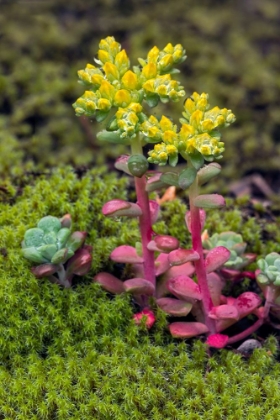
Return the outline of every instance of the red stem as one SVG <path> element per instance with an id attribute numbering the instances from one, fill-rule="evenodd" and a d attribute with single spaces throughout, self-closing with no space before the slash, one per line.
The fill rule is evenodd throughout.
<path id="1" fill-rule="evenodd" d="M 145 174 L 142 178 L 134 177 L 137 197 L 137 203 L 142 210 L 142 214 L 139 218 L 139 225 L 142 243 L 143 256 L 144 262 L 144 278 L 149 281 L 155 286 L 156 281 L 155 276 L 154 256 L 154 252 L 149 250 L 147 247 L 148 243 L 152 240 L 152 228 L 150 211 L 148 194 L 145 189 L 146 185 L 146 179 Z"/>
<path id="2" fill-rule="evenodd" d="M 197 252 L 200 256 L 199 260 L 194 262 L 198 283 L 202 296 L 202 300 L 203 310 L 205 318 L 205 323 L 208 328 L 210 333 L 212 334 L 216 332 L 216 325 L 215 320 L 211 319 L 208 315 L 212 308 L 213 304 L 211 296 L 209 290 L 206 271 L 201 236 L 201 224 L 200 219 L 199 208 L 194 206 L 193 202 L 197 194 L 197 179 L 194 183 L 190 188 L 189 196 L 190 200 L 191 224 L 191 230 L 192 242 L 193 250 Z"/>

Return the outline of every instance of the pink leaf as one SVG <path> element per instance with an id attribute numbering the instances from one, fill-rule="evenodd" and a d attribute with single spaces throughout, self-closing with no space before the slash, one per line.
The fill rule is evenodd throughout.
<path id="1" fill-rule="evenodd" d="M 206 214 L 205 210 L 201 209 L 199 209 L 200 221 L 201 225 L 201 229 L 203 229 L 205 222 L 206 218 Z M 188 229 L 191 234 L 191 212 L 189 211 L 187 211 L 185 217 L 185 221 Z"/>
<path id="2" fill-rule="evenodd" d="M 146 185 L 146 190 L 147 192 L 151 192 L 163 188 L 161 187 L 165 187 L 169 184 L 164 183 L 161 179 L 162 173 L 156 173 L 156 174 L 149 178 Z"/>
<path id="3" fill-rule="evenodd" d="M 170 265 L 180 265 L 190 261 L 194 261 L 199 259 L 199 255 L 196 251 L 192 250 L 188 250 L 180 248 L 170 252 L 168 259 L 169 258 Z"/>
<path id="4" fill-rule="evenodd" d="M 45 277 L 49 276 L 53 274 L 58 271 L 59 267 L 59 266 L 54 264 L 48 263 L 44 264 L 42 264 L 31 268 L 31 270 L 35 277 L 39 279 Z"/>
<path id="5" fill-rule="evenodd" d="M 124 281 L 123 284 L 125 291 L 132 294 L 153 295 L 155 291 L 155 288 L 153 284 L 149 281 L 145 279 L 141 278 L 135 278 Z"/>
<path id="6" fill-rule="evenodd" d="M 252 313 L 261 303 L 261 298 L 256 294 L 252 292 L 245 292 L 238 296 L 235 302 L 235 305 L 239 313 L 239 317 L 242 318 Z"/>
<path id="7" fill-rule="evenodd" d="M 154 240 L 149 242 L 148 247 L 149 250 L 155 251 L 159 251 L 168 253 L 178 248 L 179 246 L 179 242 L 177 238 L 167 235 L 157 235 L 154 239 Z"/>
<path id="8" fill-rule="evenodd" d="M 226 304 L 224 305 L 216 306 L 212 308 L 209 314 L 209 317 L 216 320 L 230 319 L 237 320 L 239 319 L 239 314 L 237 309 L 235 306 Z"/>
<path id="9" fill-rule="evenodd" d="M 158 276 L 162 274 L 167 271 L 170 267 L 169 258 L 168 259 L 168 254 L 162 253 L 156 258 L 155 263 L 155 275 Z"/>
<path id="10" fill-rule="evenodd" d="M 208 337 L 206 342 L 210 347 L 217 348 L 224 348 L 227 344 L 229 337 L 226 335 L 225 335 L 217 333 L 209 336 Z"/>
<path id="11" fill-rule="evenodd" d="M 141 312 L 134 315 L 133 318 L 133 319 L 136 324 L 136 325 L 140 325 L 143 318 L 145 318 L 145 324 L 148 329 L 149 329 L 152 327 L 156 320 L 156 318 L 153 312 L 148 308 L 144 308 Z"/>
<path id="12" fill-rule="evenodd" d="M 149 200 L 149 206 L 151 218 L 151 223 L 154 224 L 158 220 L 160 207 L 158 203 L 154 200 Z"/>
<path id="13" fill-rule="evenodd" d="M 137 253 L 136 249 L 133 247 L 127 245 L 123 245 L 114 249 L 110 256 L 111 259 L 116 262 L 121 263 L 130 263 L 128 264 L 137 263 L 143 263 L 144 259 L 140 256 Z"/>
<path id="14" fill-rule="evenodd" d="M 61 225 L 61 227 L 64 228 L 69 228 L 70 230 L 72 222 L 71 217 L 71 215 L 70 214 L 66 214 L 60 219 Z"/>
<path id="15" fill-rule="evenodd" d="M 205 261 L 206 269 L 207 273 L 214 271 L 225 264 L 228 260 L 230 257 L 230 252 L 227 248 L 222 246 L 218 246 L 218 247 L 211 249 L 206 256 Z"/>
<path id="16" fill-rule="evenodd" d="M 188 262 L 179 266 L 173 266 L 167 270 L 157 282 L 156 295 L 158 298 L 163 296 L 169 293 L 168 289 L 167 288 L 167 284 L 168 280 L 169 280 L 180 275 L 182 275 L 191 276 L 194 272 L 195 271 L 194 267 L 192 263 Z"/>
<path id="17" fill-rule="evenodd" d="M 220 303 L 222 288 L 223 290 L 223 282 L 219 276 L 219 275 L 213 272 L 214 273 L 209 273 L 207 276 L 207 281 L 209 289 L 209 290 L 214 306 L 218 306 L 221 302 Z"/>
<path id="18" fill-rule="evenodd" d="M 170 315 L 177 316 L 185 316 L 190 312 L 192 308 L 192 304 L 188 302 L 181 301 L 177 299 L 171 298 L 165 297 L 167 298 L 161 298 L 156 301 L 157 305 L 165 312 Z"/>
<path id="19" fill-rule="evenodd" d="M 121 155 L 116 161 L 114 167 L 115 165 L 115 168 L 124 172 L 129 175 L 131 175 L 131 174 L 128 168 L 128 160 L 130 156 L 128 155 Z"/>
<path id="20" fill-rule="evenodd" d="M 181 275 L 169 280 L 167 286 L 169 291 L 173 294 L 180 299 L 189 301 L 188 300 L 190 299 L 201 300 L 202 298 L 199 286 L 190 277 L 183 275 Z"/>
<path id="21" fill-rule="evenodd" d="M 224 206 L 225 206 L 225 202 L 224 198 L 220 195 L 216 194 L 207 194 L 203 195 L 200 195 L 196 197 L 194 201 L 194 205 L 197 207 L 204 208 L 220 208 Z"/>
<path id="22" fill-rule="evenodd" d="M 206 325 L 202 323 L 196 322 L 175 322 L 171 324 L 170 323 L 169 328 L 170 332 L 173 337 L 178 338 L 189 338 L 202 334 L 206 333 L 209 331 Z"/>
<path id="23" fill-rule="evenodd" d="M 99 284 L 107 291 L 114 294 L 120 294 L 124 292 L 125 290 L 123 284 L 124 283 L 114 276 L 108 273 L 104 272 L 100 272 L 93 278 L 93 282 L 95 282 Z"/>
<path id="24" fill-rule="evenodd" d="M 108 217 L 118 217 L 122 216 L 131 217 L 138 217 L 142 215 L 142 211 L 141 209 L 137 204 L 118 199 L 113 200 L 109 201 L 103 205 L 102 210 L 103 215 L 104 215 Z"/>
<path id="25" fill-rule="evenodd" d="M 73 256 L 68 260 L 67 265 L 67 274 L 75 274 L 81 276 L 82 276 L 88 273 L 91 267 L 92 259 L 92 247 L 87 245 L 84 246 L 84 247 L 77 250 Z"/>

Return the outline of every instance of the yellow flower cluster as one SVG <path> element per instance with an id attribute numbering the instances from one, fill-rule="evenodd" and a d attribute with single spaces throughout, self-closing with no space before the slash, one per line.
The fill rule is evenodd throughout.
<path id="1" fill-rule="evenodd" d="M 141 105 L 144 99 L 150 106 L 155 106 L 160 99 L 163 103 L 169 100 L 177 101 L 186 94 L 178 82 L 173 80 L 169 71 L 175 72 L 174 66 L 185 59 L 183 47 L 179 44 L 173 47 L 170 43 L 161 52 L 156 46 L 149 52 L 146 60 L 139 59 L 140 66 L 130 69 L 130 63 L 125 50 L 121 49 L 121 45 L 112 36 L 100 41 L 96 62 L 97 66 L 87 63 L 86 69 L 78 71 L 79 81 L 86 86 L 87 90 L 73 105 L 78 116 L 94 117 L 99 121 L 105 119 L 112 108 L 116 108 L 115 113 L 115 122 L 109 125 L 121 131 L 122 135 L 133 136 L 137 131 L 139 116 L 142 110 Z M 141 107 L 134 110 L 137 104 Z"/>
<path id="2" fill-rule="evenodd" d="M 231 110 L 223 109 L 216 107 L 209 110 L 208 95 L 204 93 L 200 95 L 195 92 L 191 97 L 187 99 L 184 105 L 183 117 L 180 121 L 182 125 L 179 133 L 176 126 L 167 118 L 163 116 L 159 123 L 154 117 L 151 117 L 141 125 L 141 130 L 148 139 L 149 142 L 157 142 L 153 150 L 149 152 L 149 162 L 161 165 L 165 165 L 169 158 L 169 163 L 175 167 L 179 154 L 187 160 L 192 155 L 200 153 L 206 161 L 212 161 L 215 159 L 220 159 L 224 150 L 224 143 L 220 141 L 221 134 L 218 129 L 229 125 L 235 121 L 235 117 Z"/>

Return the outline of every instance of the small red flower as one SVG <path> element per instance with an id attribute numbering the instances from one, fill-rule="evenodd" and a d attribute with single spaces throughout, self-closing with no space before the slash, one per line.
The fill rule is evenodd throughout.
<path id="1" fill-rule="evenodd" d="M 136 325 L 140 325 L 143 317 L 145 318 L 145 324 L 148 329 L 149 329 L 152 327 L 156 320 L 156 318 L 154 314 L 150 309 L 146 308 L 145 308 L 140 312 L 138 313 L 133 316 L 133 319 L 136 324 Z"/>
<path id="2" fill-rule="evenodd" d="M 208 337 L 206 342 L 210 347 L 219 348 L 224 348 L 227 344 L 229 337 L 226 335 L 225 335 L 217 333 L 209 336 Z"/>

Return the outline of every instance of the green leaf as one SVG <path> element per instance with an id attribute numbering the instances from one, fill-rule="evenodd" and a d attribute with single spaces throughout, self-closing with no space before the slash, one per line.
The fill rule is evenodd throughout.
<path id="1" fill-rule="evenodd" d="M 44 245 L 38 248 L 37 249 L 40 254 L 50 262 L 53 256 L 56 252 L 57 250 L 57 246 L 53 244 L 46 244 L 48 245 Z"/>
<path id="2" fill-rule="evenodd" d="M 30 261 L 33 262 L 40 264 L 49 262 L 48 261 L 48 260 L 42 256 L 40 252 L 34 247 L 29 247 L 31 248 L 24 248 L 22 251 L 24 257 Z"/>
<path id="3" fill-rule="evenodd" d="M 190 167 L 188 168 L 187 168 L 180 173 L 178 181 L 179 185 L 183 190 L 189 187 L 194 181 L 196 177 L 197 173 L 195 169 L 195 168 Z"/>
<path id="4" fill-rule="evenodd" d="M 50 232 L 46 234 L 45 233 L 43 240 L 44 244 L 56 244 L 57 242 L 57 237 L 56 232 Z"/>
<path id="5" fill-rule="evenodd" d="M 45 242 L 43 240 L 44 236 L 44 232 L 42 229 L 36 228 L 31 228 L 25 232 L 24 239 L 24 246 L 25 248 L 32 247 L 36 247 L 41 245 Z"/>
<path id="6" fill-rule="evenodd" d="M 167 173 L 163 173 L 160 178 L 160 181 L 165 183 L 166 184 L 179 187 L 178 178 L 179 178 L 177 173 L 171 172 L 165 172 Z"/>
<path id="7" fill-rule="evenodd" d="M 207 182 L 211 179 L 217 175 L 221 172 L 221 167 L 218 163 L 214 162 L 205 166 L 199 170 L 197 174 L 198 178 L 198 184 L 201 185 L 202 185 Z"/>
<path id="8" fill-rule="evenodd" d="M 169 162 L 170 166 L 175 167 L 177 165 L 178 161 L 178 154 L 174 154 L 176 155 L 169 156 Z"/>
<path id="9" fill-rule="evenodd" d="M 197 152 L 194 153 L 190 155 L 190 159 L 192 164 L 197 170 L 201 168 L 204 164 L 204 158 L 201 153 Z"/>
<path id="10" fill-rule="evenodd" d="M 42 229 L 45 233 L 55 231 L 53 232 L 58 232 L 61 228 L 61 223 L 59 219 L 55 217 L 51 216 L 46 216 L 40 220 L 38 224 L 38 228 Z"/>
<path id="11" fill-rule="evenodd" d="M 195 206 L 201 208 L 207 208 L 211 209 L 216 208 L 220 208 L 224 206 L 225 202 L 224 198 L 220 195 L 216 194 L 206 194 L 204 195 L 200 195 L 195 198 L 194 203 Z"/>
<path id="12" fill-rule="evenodd" d="M 150 107 L 154 107 L 157 106 L 157 105 L 159 101 L 159 96 L 157 95 L 146 95 L 145 99 L 147 103 Z"/>
<path id="13" fill-rule="evenodd" d="M 57 239 L 59 248 L 61 248 L 65 245 L 71 234 L 71 230 L 68 228 L 61 228 L 57 235 Z"/>
<path id="14" fill-rule="evenodd" d="M 66 248 L 63 248 L 55 253 L 51 260 L 51 263 L 56 264 L 63 264 L 70 258 L 74 255 L 74 252 Z"/>
<path id="15" fill-rule="evenodd" d="M 121 137 L 121 135 L 120 131 L 112 131 L 102 130 L 101 132 L 97 133 L 97 139 L 101 141 L 117 144 L 129 144 L 130 139 Z"/>
<path id="16" fill-rule="evenodd" d="M 109 114 L 109 112 L 108 111 L 104 112 L 106 111 L 97 111 L 95 117 L 97 122 L 101 122 L 105 120 Z"/>

